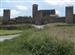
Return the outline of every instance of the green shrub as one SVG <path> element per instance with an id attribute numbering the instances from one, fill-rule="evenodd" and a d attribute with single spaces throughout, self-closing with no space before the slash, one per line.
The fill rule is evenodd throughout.
<path id="1" fill-rule="evenodd" d="M 50 41 L 49 39 L 45 39 L 43 42 L 39 43 L 35 42 L 37 41 L 32 40 L 29 42 L 25 42 L 23 46 L 22 45 L 22 49 L 26 49 L 30 51 L 31 52 L 33 53 L 31 54 L 38 55 L 69 55 L 71 51 L 73 48 L 73 44 L 71 43 L 68 44 L 64 43 L 62 44 Z"/>

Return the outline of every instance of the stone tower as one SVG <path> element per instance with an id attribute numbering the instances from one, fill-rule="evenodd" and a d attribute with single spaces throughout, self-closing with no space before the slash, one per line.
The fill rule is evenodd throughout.
<path id="1" fill-rule="evenodd" d="M 33 18 L 33 22 L 34 24 L 38 24 L 38 5 L 37 4 L 33 4 L 32 7 L 32 11 L 33 15 L 32 13 Z"/>
<path id="2" fill-rule="evenodd" d="M 4 9 L 3 14 L 3 19 L 2 24 L 9 24 L 10 16 L 10 10 L 8 9 Z"/>
<path id="3" fill-rule="evenodd" d="M 65 12 L 66 10 L 66 17 L 65 22 L 69 24 L 72 24 L 73 22 L 73 6 L 67 6 Z"/>

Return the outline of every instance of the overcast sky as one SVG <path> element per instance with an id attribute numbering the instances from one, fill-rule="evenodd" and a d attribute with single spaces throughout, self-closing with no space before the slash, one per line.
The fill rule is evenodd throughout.
<path id="1" fill-rule="evenodd" d="M 74 14 L 75 12 L 75 0 L 0 0 L 0 16 L 4 15 L 3 14 L 3 9 L 10 9 L 11 11 L 11 18 L 19 16 L 32 16 L 32 4 L 34 3 L 38 4 L 39 11 L 40 10 L 41 10 L 44 9 L 42 10 L 47 9 L 45 10 L 49 9 L 47 10 L 51 9 L 55 9 L 57 14 L 60 16 L 65 16 L 65 7 L 68 6 L 72 6 L 73 4 L 74 10 Z"/>

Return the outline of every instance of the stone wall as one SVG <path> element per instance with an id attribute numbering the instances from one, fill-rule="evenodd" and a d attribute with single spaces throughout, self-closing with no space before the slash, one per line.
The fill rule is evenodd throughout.
<path id="1" fill-rule="evenodd" d="M 20 17 L 16 17 L 15 20 L 16 24 L 21 24 L 28 23 L 32 23 L 32 18 L 30 17 L 24 17 L 18 16 Z"/>
<path id="2" fill-rule="evenodd" d="M 44 21 L 47 25 L 47 23 L 65 23 L 65 17 L 61 17 L 51 16 L 50 17 L 46 17 L 45 16 Z"/>

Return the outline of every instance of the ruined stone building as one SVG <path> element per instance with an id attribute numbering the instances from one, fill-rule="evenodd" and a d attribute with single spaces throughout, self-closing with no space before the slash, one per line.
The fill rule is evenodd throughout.
<path id="1" fill-rule="evenodd" d="M 65 22 L 68 23 L 73 23 L 73 6 L 68 6 L 68 8 L 67 6 L 65 10 L 66 14 L 65 12 L 66 16 Z"/>
<path id="2" fill-rule="evenodd" d="M 15 24 L 20 24 L 27 23 L 39 25 L 50 23 L 57 23 L 55 22 L 60 23 L 66 23 L 71 24 L 75 23 L 75 14 L 73 14 L 73 6 L 66 6 L 65 9 L 65 17 L 61 17 L 57 16 L 56 11 L 55 9 L 47 10 L 38 10 L 38 4 L 33 4 L 32 7 L 32 17 L 28 17 L 24 16 L 25 17 L 20 16 L 15 18 L 14 21 L 17 23 Z M 11 21 L 10 16 L 10 11 L 11 10 L 7 9 L 5 11 L 4 9 L 3 18 L 3 22 L 1 23 L 6 24 L 10 23 L 10 19 Z"/>
<path id="3" fill-rule="evenodd" d="M 46 19 L 50 18 L 50 16 L 54 16 L 55 17 L 56 15 L 55 9 L 52 9 L 52 10 L 38 10 L 38 5 L 37 4 L 33 4 L 33 6 L 32 6 L 32 12 L 33 14 L 32 15 L 33 16 L 33 19 L 35 24 L 39 24 L 40 25 L 40 24 L 44 24 L 45 23 L 45 21 L 48 21 Z M 45 19 L 45 18 L 47 18 Z M 49 21 L 49 20 L 48 20 Z"/>
<path id="4" fill-rule="evenodd" d="M 58 17 L 56 14 L 56 13 L 55 9 L 49 10 L 38 10 L 38 5 L 37 4 L 33 4 L 33 8 L 32 6 L 33 10 L 33 13 L 32 11 L 33 15 L 33 19 L 35 20 L 34 23 L 40 25 L 41 24 L 52 23 L 59 22 L 72 24 L 75 23 L 75 15 L 73 13 L 73 6 L 67 6 L 65 9 L 65 17 Z"/>
<path id="5" fill-rule="evenodd" d="M 10 10 L 8 9 L 4 9 L 3 13 L 3 17 L 2 24 L 8 24 L 10 20 Z"/>

